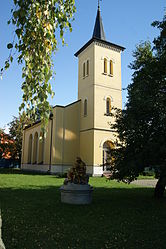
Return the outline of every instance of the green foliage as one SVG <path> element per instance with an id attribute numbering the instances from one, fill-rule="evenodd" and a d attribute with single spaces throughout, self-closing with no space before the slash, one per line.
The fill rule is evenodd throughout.
<path id="1" fill-rule="evenodd" d="M 2 159 L 2 157 L 4 149 L 4 144 L 2 142 L 4 131 L 4 129 L 0 128 L 0 159 Z"/>
<path id="2" fill-rule="evenodd" d="M 46 125 L 48 121 L 51 109 L 48 100 L 49 94 L 52 98 L 54 95 L 50 82 L 53 75 L 53 66 L 52 55 L 57 51 L 57 32 L 59 32 L 64 45 L 64 33 L 67 28 L 72 32 L 71 22 L 75 9 L 75 0 L 50 0 L 46 1 L 40 0 L 30 1 L 26 0 L 14 0 L 15 10 L 11 10 L 12 14 L 12 18 L 8 22 L 8 24 L 12 23 L 15 27 L 15 34 L 13 42 L 8 44 L 7 47 L 11 51 L 9 57 L 5 63 L 5 69 L 9 68 L 10 64 L 13 60 L 12 53 L 12 49 L 15 48 L 18 54 L 17 62 L 23 64 L 22 71 L 22 75 L 23 81 L 22 85 L 23 97 L 22 95 L 23 103 L 18 110 L 22 111 L 23 110 L 27 112 L 30 119 L 33 115 L 37 120 L 37 113 L 39 113 L 42 124 Z M 3 73 L 3 69 L 1 69 L 1 73 Z"/>
<path id="3" fill-rule="evenodd" d="M 163 57 L 161 58 L 165 57 L 166 53 L 166 15 L 165 13 L 163 20 L 163 21 L 159 22 L 161 21 L 156 21 L 152 23 L 152 26 L 157 27 L 160 31 L 160 36 L 155 39 L 154 40 L 155 50 L 158 58 L 159 57 Z"/>
<path id="4" fill-rule="evenodd" d="M 130 64 L 130 68 L 134 70 L 132 79 L 132 83 L 128 87 L 128 101 L 124 110 L 119 110 L 115 111 L 116 121 L 112 126 L 117 132 L 117 147 L 114 152 L 115 161 L 112 169 L 114 173 L 114 178 L 129 182 L 136 178 L 141 173 L 143 173 L 145 167 L 153 166 L 158 172 L 160 176 L 165 175 L 166 169 L 166 91 L 166 72 L 165 68 L 166 62 L 166 42 L 165 38 L 166 30 L 166 18 L 164 17 L 163 21 L 152 23 L 161 30 L 159 37 L 155 39 L 153 47 L 147 42 L 140 44 L 136 49 L 133 55 L 135 60 Z"/>
<path id="5" fill-rule="evenodd" d="M 144 67 L 147 62 L 148 64 L 148 60 L 151 60 L 153 56 L 151 45 L 152 44 L 148 41 L 143 43 L 142 43 L 136 46 L 136 50 L 133 52 L 133 56 L 135 59 L 129 66 L 132 70 L 136 70 L 135 74 L 139 69 L 140 69 Z M 134 73 L 133 77 L 135 75 Z"/>
<path id="6" fill-rule="evenodd" d="M 7 43 L 7 48 L 9 49 L 13 48 L 13 44 L 9 43 L 8 45 Z"/>
<path id="7" fill-rule="evenodd" d="M 30 121 L 29 119 L 26 114 L 26 113 L 23 112 L 19 117 L 13 117 L 13 120 L 8 124 L 9 126 L 9 130 L 10 136 L 14 142 L 15 144 L 15 148 L 17 157 L 21 163 L 22 142 L 23 134 L 23 129 L 24 129 L 26 125 L 28 125 L 32 124 L 32 118 Z"/>
<path id="8" fill-rule="evenodd" d="M 15 144 L 10 135 L 5 133 L 3 129 L 0 128 L 0 159 L 16 159 L 17 157 L 16 151 L 16 147 Z"/>

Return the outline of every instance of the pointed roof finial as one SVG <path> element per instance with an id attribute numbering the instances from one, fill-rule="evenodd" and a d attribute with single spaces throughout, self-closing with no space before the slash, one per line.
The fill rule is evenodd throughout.
<path id="1" fill-rule="evenodd" d="M 107 45 L 110 47 L 116 48 L 117 49 L 121 51 L 124 51 L 125 48 L 121 46 L 117 45 L 107 41 L 106 40 L 105 34 L 103 26 L 102 19 L 100 11 L 100 1 L 102 1 L 103 0 L 99 0 L 95 3 L 98 3 L 98 7 L 96 19 L 94 28 L 92 38 L 80 49 L 75 53 L 76 58 L 77 57 L 88 47 L 89 47 L 92 43 L 97 41 L 97 43 Z"/>
<path id="2" fill-rule="evenodd" d="M 102 40 L 106 40 L 105 35 L 104 29 L 103 27 L 102 20 L 100 12 L 100 1 L 102 0 L 98 0 L 98 9 L 96 19 L 95 25 L 93 33 L 92 38 L 97 38 Z"/>
<path id="3" fill-rule="evenodd" d="M 101 1 L 103 0 L 98 0 L 98 9 L 100 9 L 100 1 Z"/>
<path id="4" fill-rule="evenodd" d="M 100 0 L 98 0 L 98 9 L 100 9 Z"/>

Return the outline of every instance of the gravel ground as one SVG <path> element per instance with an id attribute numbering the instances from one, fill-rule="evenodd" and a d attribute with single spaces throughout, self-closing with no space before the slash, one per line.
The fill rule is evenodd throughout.
<path id="1" fill-rule="evenodd" d="M 151 180 L 147 180 L 149 179 L 145 180 L 136 180 L 131 183 L 133 184 L 147 187 L 155 187 L 158 180 L 157 179 Z"/>

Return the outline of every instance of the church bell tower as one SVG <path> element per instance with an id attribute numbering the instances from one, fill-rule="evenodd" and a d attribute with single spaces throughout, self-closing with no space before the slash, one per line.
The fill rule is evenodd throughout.
<path id="1" fill-rule="evenodd" d="M 104 29 L 101 16 L 100 6 L 98 4 L 98 7 L 96 19 L 92 37 L 84 46 L 75 53 L 75 56 L 78 57 L 78 97 L 81 101 L 80 126 L 80 155 L 87 165 L 87 170 L 90 174 L 97 175 L 101 175 L 106 168 L 104 168 L 105 162 L 107 158 L 107 152 L 114 143 L 114 133 L 111 131 L 110 124 L 113 120 L 111 116 L 111 108 L 113 107 L 122 108 L 122 99 L 121 76 L 121 52 L 126 48 L 112 43 L 106 40 Z"/>

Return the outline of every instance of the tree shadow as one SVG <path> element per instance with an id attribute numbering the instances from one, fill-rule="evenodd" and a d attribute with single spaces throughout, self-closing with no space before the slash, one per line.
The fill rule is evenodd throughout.
<path id="1" fill-rule="evenodd" d="M 85 249 L 124 248 L 128 249 L 145 248 L 164 248 L 166 241 L 165 230 L 166 232 L 166 214 L 165 210 L 166 206 L 166 200 L 158 201 L 152 198 L 153 194 L 153 189 L 149 188 L 94 188 L 93 197 L 93 201 L 91 205 L 69 205 L 61 203 L 60 196 L 59 186 L 35 187 L 33 184 L 32 188 L 24 189 L 4 188 L 0 190 L 0 196 L 3 224 L 3 239 L 7 249 L 58 249 L 74 248 Z"/>
<path id="2" fill-rule="evenodd" d="M 32 170 L 23 170 L 19 168 L 18 169 L 12 168 L 0 168 L 0 174 L 12 174 L 21 175 L 19 174 L 24 175 L 50 175 L 50 173 L 48 172 L 30 171 Z"/>

